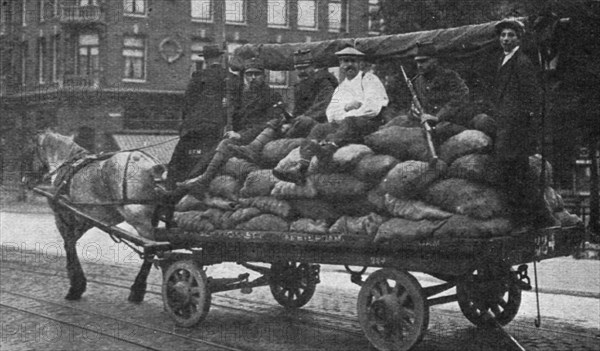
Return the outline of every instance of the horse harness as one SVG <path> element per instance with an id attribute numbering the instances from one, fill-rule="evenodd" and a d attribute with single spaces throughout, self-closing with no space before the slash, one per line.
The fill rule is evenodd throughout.
<path id="1" fill-rule="evenodd" d="M 155 204 L 157 200 L 131 200 L 127 198 L 127 186 L 126 175 L 132 151 L 130 151 L 125 164 L 125 177 L 123 182 L 122 191 L 123 200 L 111 202 L 73 202 L 69 200 L 69 191 L 71 182 L 74 176 L 85 167 L 95 162 L 103 161 L 115 155 L 125 151 L 112 152 L 96 154 L 92 154 L 87 151 L 83 151 L 76 154 L 60 165 L 53 171 L 45 175 L 45 178 L 50 177 L 56 174 L 56 177 L 53 183 L 55 190 L 54 197 L 51 199 L 55 202 L 58 197 L 62 197 L 74 205 L 105 206 L 112 206 L 134 204 Z M 136 150 L 149 156 L 148 154 L 140 150 Z"/>

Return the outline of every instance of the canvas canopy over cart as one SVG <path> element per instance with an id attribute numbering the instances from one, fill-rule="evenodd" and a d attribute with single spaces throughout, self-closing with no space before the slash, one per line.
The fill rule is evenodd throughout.
<path id="1" fill-rule="evenodd" d="M 392 240 L 383 245 L 375 243 L 369 237 L 343 233 L 318 234 L 292 231 L 281 232 L 231 229 L 227 230 L 195 231 L 183 228 L 156 228 L 156 241 L 147 240 L 115 226 L 110 226 L 93 218 L 63 195 L 55 196 L 50 190 L 37 187 L 35 191 L 106 232 L 115 240 L 126 243 L 139 252 L 144 259 L 154 261 L 163 271 L 162 295 L 165 309 L 178 326 L 191 327 L 206 318 L 211 302 L 211 294 L 236 289 L 247 292 L 256 287 L 269 286 L 275 301 L 287 308 L 300 308 L 310 301 L 320 280 L 320 264 L 345 265 L 352 282 L 361 286 L 357 301 L 358 318 L 366 337 L 378 350 L 409 350 L 423 338 L 429 322 L 429 308 L 434 305 L 457 301 L 464 316 L 476 326 L 506 325 L 514 319 L 520 307 L 522 290 L 532 289 L 526 263 L 569 255 L 581 244 L 584 234 L 583 227 L 558 227 L 508 232 L 501 236 L 482 238 L 430 238 L 410 241 Z M 299 48 L 310 48 L 319 66 L 334 66 L 336 62 L 333 53 L 347 44 L 352 44 L 371 57 L 410 57 L 418 41 L 435 41 L 441 43 L 440 51 L 466 55 L 488 47 L 494 40 L 493 23 L 479 25 L 443 30 L 359 39 L 342 39 L 323 42 L 296 44 L 247 45 L 238 49 L 232 60 L 233 67 L 246 52 L 259 52 L 269 70 L 289 70 L 293 68 L 292 53 Z M 230 278 L 206 277 L 205 267 L 224 262 L 235 262 L 261 275 L 251 281 L 249 273 Z M 409 271 L 425 273 L 444 281 L 438 285 L 423 287 Z M 363 280 L 367 267 L 380 268 Z M 457 294 L 439 295 L 455 287 Z M 359 271 L 352 270 L 349 266 L 364 267 Z"/>

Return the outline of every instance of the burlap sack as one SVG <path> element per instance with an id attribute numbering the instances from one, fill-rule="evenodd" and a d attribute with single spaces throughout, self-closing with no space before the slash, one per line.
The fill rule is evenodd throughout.
<path id="1" fill-rule="evenodd" d="M 241 199 L 239 200 L 240 204 L 245 207 L 254 207 L 258 208 L 261 212 L 274 214 L 280 217 L 284 218 L 288 218 L 292 215 L 292 211 L 291 207 L 289 203 L 283 200 L 276 199 L 272 197 L 253 197 L 255 198 Z"/>
<path id="2" fill-rule="evenodd" d="M 373 212 L 379 212 L 378 208 L 368 200 L 367 196 L 364 194 L 357 197 L 353 197 L 334 199 L 330 199 L 329 201 L 335 208 L 338 213 L 345 215 L 355 217 L 360 217 L 365 216 Z"/>
<path id="3" fill-rule="evenodd" d="M 289 230 L 289 226 L 288 222 L 281 218 L 275 215 L 269 214 L 264 214 L 253 218 L 246 222 L 237 225 L 235 229 L 239 230 L 256 231 L 267 231 L 286 232 Z"/>
<path id="4" fill-rule="evenodd" d="M 418 161 L 407 161 L 397 164 L 385 177 L 381 184 L 382 189 L 386 192 L 398 198 L 413 198 L 418 197 L 421 192 L 428 186 L 436 180 L 442 177 L 446 172 L 447 166 L 443 161 L 439 160 L 435 166 L 426 162 Z"/>
<path id="5" fill-rule="evenodd" d="M 372 213 L 366 216 L 360 217 L 343 216 L 339 218 L 329 230 L 330 233 L 339 233 L 351 235 L 362 235 L 372 237 L 377 233 L 378 229 L 386 219 L 378 214 Z"/>
<path id="6" fill-rule="evenodd" d="M 385 202 L 385 191 L 381 188 L 383 187 L 379 186 L 375 188 L 370 190 L 367 194 L 367 201 L 377 210 L 375 211 L 382 212 L 387 210 L 387 208 Z"/>
<path id="7" fill-rule="evenodd" d="M 411 118 L 408 114 L 404 113 L 401 114 L 393 118 L 388 122 L 383 125 L 383 126 L 379 128 L 381 130 L 394 126 L 402 127 L 407 128 L 420 128 L 420 123 L 417 119 L 413 118 Z"/>
<path id="8" fill-rule="evenodd" d="M 209 207 L 202 201 L 191 195 L 186 195 L 177 203 L 175 207 L 175 211 L 179 212 L 194 211 L 205 211 Z"/>
<path id="9" fill-rule="evenodd" d="M 269 169 L 265 169 L 261 170 L 255 171 L 249 173 L 244 182 L 244 185 L 240 191 L 240 195 L 247 198 L 261 196 L 269 196 L 272 190 L 275 185 L 279 180 L 273 175 L 273 171 Z"/>
<path id="10" fill-rule="evenodd" d="M 227 175 L 222 175 L 214 178 L 210 183 L 209 188 L 209 192 L 211 195 L 221 197 L 227 199 L 234 200 L 239 197 L 240 185 L 236 179 L 231 176 Z"/>
<path id="11" fill-rule="evenodd" d="M 262 150 L 261 155 L 261 161 L 266 165 L 270 165 L 275 166 L 283 159 L 293 150 L 299 147 L 304 139 L 302 138 L 286 138 L 272 141 L 265 144 Z"/>
<path id="12" fill-rule="evenodd" d="M 425 137 L 421 128 L 407 128 L 395 126 L 379 130 L 365 137 L 365 144 L 377 153 L 387 154 L 396 157 L 399 161 L 414 160 L 427 161 L 430 157 Z"/>
<path id="13" fill-rule="evenodd" d="M 320 199 L 295 199 L 289 201 L 294 213 L 296 213 L 299 217 L 317 220 L 324 220 L 328 223 L 333 223 L 340 215 L 333 205 Z"/>
<path id="14" fill-rule="evenodd" d="M 435 130 L 435 143 L 443 143 L 452 137 L 468 129 L 461 125 L 454 123 L 446 121 L 442 121 L 436 125 Z"/>
<path id="15" fill-rule="evenodd" d="M 363 157 L 356 166 L 352 174 L 359 180 L 369 183 L 378 183 L 392 168 L 398 164 L 398 161 L 393 156 L 387 155 L 368 155 Z"/>
<path id="16" fill-rule="evenodd" d="M 349 169 L 354 167 L 360 160 L 369 155 L 373 155 L 373 152 L 368 146 L 360 144 L 350 144 L 336 150 L 333 156 L 333 162 L 337 164 L 341 169 Z"/>
<path id="17" fill-rule="evenodd" d="M 475 130 L 466 130 L 450 138 L 440 146 L 439 151 L 439 157 L 448 164 L 450 164 L 455 160 L 465 155 L 477 153 L 487 153 L 491 150 L 492 144 L 491 138 L 482 132 Z"/>
<path id="18" fill-rule="evenodd" d="M 497 129 L 497 124 L 494 118 L 491 117 L 486 114 L 482 113 L 477 115 L 471 119 L 469 127 L 475 130 L 479 130 L 491 138 L 495 138 L 496 133 Z"/>
<path id="19" fill-rule="evenodd" d="M 188 231 L 211 231 L 215 229 L 214 225 L 207 219 L 202 217 L 202 212 L 196 211 L 189 211 L 187 212 L 175 212 L 173 218 L 178 227 L 183 230 Z"/>
<path id="20" fill-rule="evenodd" d="M 287 173 L 294 169 L 297 166 L 301 159 L 300 154 L 300 147 L 298 147 L 289 152 L 289 154 L 280 161 L 274 169 L 275 170 L 283 174 Z M 308 174 L 317 173 L 321 167 L 316 156 L 311 159 L 308 171 Z"/>
<path id="21" fill-rule="evenodd" d="M 492 187 L 470 181 L 464 179 L 450 178 L 438 182 L 429 187 L 425 192 L 425 201 L 439 207 L 443 210 L 480 219 L 489 219 L 495 217 L 499 217 L 506 216 L 509 211 L 506 200 L 503 194 Z"/>
<path id="22" fill-rule="evenodd" d="M 234 211 L 228 211 L 224 213 L 221 217 L 221 229 L 230 229 L 234 228 L 239 224 L 247 221 L 263 213 L 260 210 L 254 207 L 249 207 L 247 208 L 241 208 Z"/>
<path id="23" fill-rule="evenodd" d="M 558 212 L 554 213 L 554 215 L 560 222 L 562 227 L 582 226 L 583 224 L 581 218 L 573 214 L 570 214 L 567 210 L 563 210 Z"/>
<path id="24" fill-rule="evenodd" d="M 273 188 L 271 192 L 271 196 L 280 199 L 312 198 L 316 197 L 317 192 L 311 179 L 309 178 L 304 185 L 298 185 L 293 183 L 282 181 L 277 182 Z"/>
<path id="25" fill-rule="evenodd" d="M 319 234 L 327 234 L 329 227 L 326 221 L 322 220 L 317 220 L 302 218 L 292 223 L 290 227 L 290 231 L 297 232 Z"/>
<path id="26" fill-rule="evenodd" d="M 383 223 L 379 228 L 375 237 L 374 242 L 379 243 L 398 241 L 400 242 L 405 241 L 428 239 L 433 236 L 433 233 L 445 223 L 445 220 L 437 221 L 425 220 L 415 221 L 399 218 L 393 218 Z"/>
<path id="27" fill-rule="evenodd" d="M 466 179 L 481 183 L 498 184 L 500 177 L 500 171 L 497 164 L 494 160 L 493 156 L 485 154 L 468 154 L 457 159 L 451 164 L 448 170 L 448 177 Z"/>
<path id="28" fill-rule="evenodd" d="M 260 167 L 253 163 L 251 163 L 245 160 L 233 157 L 228 159 L 224 167 L 224 174 L 230 175 L 236 179 L 241 182 L 241 181 L 245 180 L 249 173 L 256 171 L 260 169 Z"/>
<path id="29" fill-rule="evenodd" d="M 207 210 L 199 213 L 199 218 L 208 220 L 211 223 L 216 227 L 220 227 L 219 226 L 221 222 L 221 217 L 225 211 L 223 211 L 219 209 L 213 208 L 211 208 Z"/>
<path id="30" fill-rule="evenodd" d="M 366 195 L 366 191 L 368 190 L 367 184 L 348 174 L 342 173 L 334 173 L 330 174 L 315 174 L 308 177 L 312 182 L 319 196 L 330 198 L 351 197 L 362 195 Z"/>
<path id="31" fill-rule="evenodd" d="M 398 199 L 389 194 L 386 194 L 384 203 L 387 210 L 392 216 L 417 221 L 424 219 L 435 220 L 445 219 L 451 217 L 452 213 L 447 212 L 418 200 L 404 199 Z"/>
<path id="32" fill-rule="evenodd" d="M 434 236 L 436 238 L 446 238 L 450 237 L 465 238 L 488 238 L 509 235 L 513 227 L 512 222 L 508 219 L 500 217 L 484 220 L 477 219 L 461 215 L 454 215 L 447 220 L 444 225 L 435 231 Z"/>

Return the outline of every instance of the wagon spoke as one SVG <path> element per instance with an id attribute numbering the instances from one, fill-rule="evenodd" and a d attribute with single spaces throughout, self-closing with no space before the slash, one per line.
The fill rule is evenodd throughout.
<path id="1" fill-rule="evenodd" d="M 497 302 L 498 302 L 498 303 L 502 308 L 506 309 L 506 307 L 508 304 L 506 300 L 502 297 L 500 297 Z"/>
<path id="2" fill-rule="evenodd" d="M 492 305 L 491 308 L 492 311 L 496 317 L 500 316 L 501 314 L 501 312 L 498 306 L 499 305 Z"/>
<path id="3" fill-rule="evenodd" d="M 400 305 L 404 305 L 406 301 L 408 296 L 408 292 L 406 291 L 405 291 L 398 297 L 398 301 Z"/>

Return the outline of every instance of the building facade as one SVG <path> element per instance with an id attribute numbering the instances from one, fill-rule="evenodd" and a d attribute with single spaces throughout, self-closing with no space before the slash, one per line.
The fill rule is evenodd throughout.
<path id="1" fill-rule="evenodd" d="M 30 132 L 47 127 L 52 127 L 63 133 L 77 133 L 80 144 L 94 151 L 112 149 L 110 134 L 126 131 L 175 132 L 179 124 L 183 94 L 192 72 L 203 66 L 202 46 L 227 41 L 229 53 L 245 43 L 277 43 L 315 41 L 343 37 L 358 37 L 376 34 L 372 29 L 376 23 L 368 18 L 378 4 L 375 0 L 35 0 L 11 0 L 2 2 L 0 17 L 0 102 L 3 174 L 22 167 L 21 142 Z M 269 72 L 270 83 L 285 90 L 295 78 L 288 72 Z"/>

